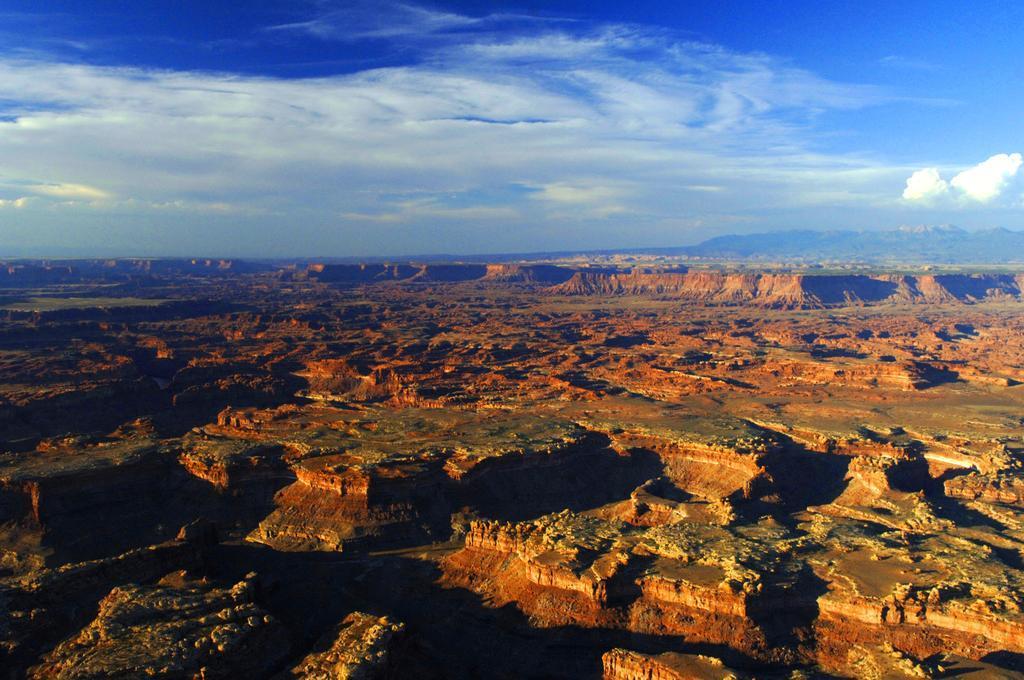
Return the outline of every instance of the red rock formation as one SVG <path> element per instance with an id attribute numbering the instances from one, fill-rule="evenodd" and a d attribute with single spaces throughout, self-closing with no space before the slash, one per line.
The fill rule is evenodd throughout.
<path id="1" fill-rule="evenodd" d="M 324 637 L 317 646 L 323 651 L 313 651 L 293 668 L 290 674 L 294 677 L 315 680 L 333 678 L 343 678 L 357 680 L 387 677 L 391 663 L 396 639 L 400 637 L 404 629 L 403 624 L 393 622 L 386 617 L 379 617 L 360 612 L 353 612 L 344 619 L 336 629 Z"/>
<path id="2" fill-rule="evenodd" d="M 275 498 L 276 509 L 262 521 L 249 537 L 253 541 L 269 545 L 279 550 L 312 550 L 341 551 L 345 545 L 357 545 L 371 539 L 379 545 L 430 540 L 432 528 L 446 525 L 450 510 L 440 493 L 441 462 L 409 460 L 398 463 L 365 466 L 342 455 L 312 458 L 295 466 L 296 482 L 278 492 Z"/>
<path id="3" fill-rule="evenodd" d="M 573 276 L 574 270 L 567 267 L 552 265 L 498 264 L 488 264 L 483 280 L 496 283 L 521 283 L 553 285 L 563 283 Z"/>
<path id="4" fill-rule="evenodd" d="M 256 570 L 267 578 L 253 603 L 289 630 L 294 653 L 250 674 L 263 678 L 307 660 L 322 672 L 375 672 L 381 619 L 406 622 L 403 651 L 386 670 L 402 677 L 458 677 L 515 676 L 612 677 L 684 677 L 729 671 L 701 653 L 752 676 L 822 672 L 845 677 L 910 677 L 946 672 L 940 652 L 954 652 L 990 673 L 1021 659 L 1024 528 L 1022 509 L 1024 318 L 1015 311 L 1023 276 L 939 274 L 814 275 L 779 272 L 676 271 L 659 263 L 615 270 L 583 265 L 398 265 L 240 273 L 236 264 L 199 261 L 173 265 L 115 263 L 37 273 L 46 312 L 17 312 L 22 293 L 9 290 L 0 335 L 0 656 L 17 678 L 32 664 L 100 669 L 99 655 L 169 665 L 152 633 L 175 633 L 166 648 L 209 626 L 176 605 L 197 604 Z M 99 603 L 114 587 L 133 594 L 149 623 L 125 622 L 123 598 L 92 627 Z M 74 299 L 90 286 L 103 291 L 102 306 Z M 126 628 L 95 641 L 91 635 L 112 621 Z M 371 613 L 337 626 L 354 608 Z M 156 586 L 163 573 L 188 570 Z M 610 255 L 600 262 L 636 262 Z"/>
<path id="5" fill-rule="evenodd" d="M 623 649 L 617 648 L 602 655 L 603 675 L 604 680 L 741 680 L 747 676 L 726 666 L 720 659 L 702 655 L 681 654 L 669 652 L 658 655 L 649 655 Z"/>
<path id="6" fill-rule="evenodd" d="M 617 445 L 627 448 L 639 448 L 654 451 L 663 463 L 665 477 L 679 488 L 692 494 L 711 499 L 722 498 L 734 495 L 746 498 L 753 496 L 756 490 L 770 485 L 772 480 L 763 465 L 762 457 L 769 449 L 758 451 L 745 451 L 726 445 L 693 441 L 679 442 L 649 434 L 626 432 L 614 436 Z"/>
<path id="7" fill-rule="evenodd" d="M 345 283 L 350 284 L 389 281 L 396 281 L 408 279 L 418 273 L 419 268 L 411 265 L 403 264 L 390 265 L 386 264 L 373 265 L 367 264 L 312 264 L 307 270 L 308 276 L 319 281 L 334 283 Z"/>
<path id="8" fill-rule="evenodd" d="M 975 501 L 979 500 L 988 503 L 997 503 L 1024 507 L 1024 479 L 1012 473 L 1008 474 L 984 474 L 974 472 L 947 480 L 944 484 L 945 494 L 953 498 Z"/>
<path id="9" fill-rule="evenodd" d="M 750 612 L 772 607 L 779 613 L 806 609 L 810 603 L 789 595 L 781 597 L 763 583 L 760 576 L 714 546 L 731 534 L 677 525 L 636 533 L 596 519 L 563 513 L 528 523 L 472 522 L 463 549 L 442 560 L 445 583 L 475 589 L 496 605 L 512 602 L 541 626 L 577 625 L 622 628 L 653 635 L 679 636 L 687 640 L 726 644 L 761 658 L 786 658 L 794 652 L 781 646 L 771 648 L 765 637 L 775 635 L 774 623 L 762 629 Z M 766 560 L 766 554 L 753 559 L 753 547 L 740 550 L 752 559 Z"/>
<path id="10" fill-rule="evenodd" d="M 562 295 L 655 295 L 713 304 L 748 304 L 785 309 L 812 308 L 873 304 L 888 302 L 920 303 L 973 302 L 984 299 L 1020 299 L 1022 289 L 1016 277 L 999 275 L 898 276 L 771 274 L 694 271 L 684 273 L 606 270 L 590 272 L 580 271 L 564 283 L 552 287 L 549 292 Z"/>

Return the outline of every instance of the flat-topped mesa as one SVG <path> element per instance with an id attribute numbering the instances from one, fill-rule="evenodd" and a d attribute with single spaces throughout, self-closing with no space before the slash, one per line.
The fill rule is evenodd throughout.
<path id="1" fill-rule="evenodd" d="M 821 638 L 841 637 L 846 640 L 868 642 L 899 641 L 901 647 L 922 658 L 951 649 L 974 659 L 995 651 L 1007 651 L 1020 654 L 1024 649 L 1024 618 L 1021 614 L 1020 603 L 1008 600 L 1005 593 L 997 600 L 989 600 L 983 592 L 974 593 L 970 585 L 965 583 L 958 586 L 926 588 L 902 585 L 885 597 L 872 597 L 855 594 L 830 592 L 818 599 L 820 616 L 817 626 Z"/>
<path id="2" fill-rule="evenodd" d="M 767 368 L 782 382 L 787 382 L 826 385 L 840 385 L 868 389 L 885 387 L 908 391 L 925 389 L 938 384 L 955 381 L 958 377 L 955 372 L 944 366 L 922 361 L 883 362 L 853 359 L 842 361 L 814 361 L 792 360 L 773 361 Z"/>
<path id="3" fill-rule="evenodd" d="M 386 616 L 376 616 L 360 612 L 352 612 L 336 628 L 323 636 L 312 652 L 292 668 L 288 676 L 310 680 L 337 678 L 358 680 L 387 677 L 397 639 L 401 637 L 405 624 L 394 622 Z"/>
<path id="4" fill-rule="evenodd" d="M 516 283 L 550 285 L 562 283 L 570 279 L 575 273 L 575 269 L 554 265 L 500 264 L 487 264 L 483 280 L 492 282 Z"/>
<path id="5" fill-rule="evenodd" d="M 474 589 L 498 606 L 511 602 L 541 626 L 617 627 L 642 634 L 684 636 L 687 640 L 724 644 L 760 658 L 781 657 L 792 653 L 785 644 L 769 645 L 775 624 L 760 628 L 766 611 L 791 615 L 813 607 L 813 596 L 800 598 L 794 586 L 781 586 L 776 573 L 781 567 L 776 551 L 786 544 L 781 530 L 753 529 L 749 536 L 715 527 L 676 524 L 666 527 L 640 528 L 565 511 L 525 523 L 474 521 L 470 526 L 463 549 L 442 559 L 443 583 Z"/>
<path id="6" fill-rule="evenodd" d="M 44 450 L 5 455 L 0 463 L 0 505 L 29 542 L 56 549 L 47 556 L 49 564 L 90 559 L 171 538 L 176 527 L 191 521 L 202 514 L 205 495 L 197 482 L 180 466 L 172 449 L 152 439 L 141 438 L 89 445 L 71 443 Z"/>
<path id="7" fill-rule="evenodd" d="M 899 435 L 888 435 L 862 428 L 855 432 L 827 431 L 793 428 L 784 424 L 756 421 L 766 427 L 790 436 L 802 446 L 815 452 L 835 454 L 846 457 L 887 458 L 899 462 L 900 473 L 911 473 L 917 486 L 907 486 L 904 482 L 900 488 L 919 488 L 925 480 L 924 473 L 934 480 L 955 471 L 961 475 L 973 470 L 986 474 L 995 474 L 1012 468 L 1017 464 L 1015 454 L 1003 443 L 995 441 L 960 441 L 955 437 L 940 435 L 941 441 L 924 434 L 909 435 L 898 428 Z"/>
<path id="8" fill-rule="evenodd" d="M 720 659 L 711 656 L 670 652 L 654 655 L 645 654 L 616 647 L 602 656 L 603 680 L 743 680 L 749 676 L 730 668 Z"/>
<path id="9" fill-rule="evenodd" d="M 531 523 L 508 523 L 486 520 L 473 520 L 466 535 L 465 548 L 445 559 L 445 576 L 453 583 L 468 583 L 482 577 L 495 579 L 489 586 L 500 590 L 506 599 L 516 601 L 519 606 L 548 625 L 579 623 L 594 625 L 608 616 L 602 610 L 616 594 L 616 577 L 629 561 L 628 545 L 616 543 L 619 536 L 614 526 L 602 521 L 566 511 Z M 565 601 L 553 607 L 535 606 L 533 590 L 560 592 Z"/>
<path id="10" fill-rule="evenodd" d="M 437 283 L 470 281 L 483 279 L 487 272 L 487 266 L 482 264 L 462 263 L 446 263 L 442 264 L 423 264 L 420 269 L 409 281 L 414 282 Z"/>
<path id="11" fill-rule="evenodd" d="M 603 435 L 588 431 L 572 422 L 544 418 L 521 432 L 521 436 L 498 439 L 489 447 L 456 445 L 448 456 L 444 466 L 446 474 L 452 479 L 468 486 L 480 485 L 488 477 L 504 477 L 507 472 L 538 468 L 549 468 L 565 464 L 576 458 L 597 452 L 604 456 L 607 440 Z M 518 420 L 526 427 L 532 424 L 527 420 Z"/>
<path id="12" fill-rule="evenodd" d="M 220 410 L 230 405 L 269 405 L 288 400 L 293 396 L 296 389 L 296 378 L 283 372 L 267 371 L 258 358 L 251 358 L 232 361 L 215 356 L 194 359 L 175 373 L 168 389 L 173 393 L 171 405 L 186 412 L 193 409 L 206 413 L 210 409 Z M 232 339 L 240 339 L 255 329 L 244 330 L 239 329 L 232 332 Z"/>
<path id="13" fill-rule="evenodd" d="M 451 496 L 457 506 L 471 506 L 484 516 L 511 519 L 534 517 L 568 507 L 576 509 L 596 507 L 622 498 L 638 485 L 656 474 L 659 466 L 655 458 L 638 453 L 618 451 L 608 447 L 607 437 L 566 421 L 542 420 L 531 426 L 530 421 L 522 421 L 521 438 L 512 437 L 488 447 L 458 446 L 445 463 L 445 472 L 453 482 Z"/>
<path id="14" fill-rule="evenodd" d="M 763 620 L 766 612 L 782 617 L 811 608 L 814 602 L 798 586 L 800 565 L 786 562 L 784 558 L 790 549 L 791 538 L 785 530 L 771 524 L 734 529 L 679 523 L 645 529 L 638 535 L 637 552 L 651 559 L 648 569 L 635 580 L 643 595 L 636 605 L 652 611 L 678 614 L 683 626 L 687 626 L 685 612 L 699 612 L 707 623 L 718 623 L 731 617 L 744 621 L 746 643 L 766 654 L 755 620 Z M 763 632 L 770 634 L 773 628 L 769 624 Z M 682 634 L 694 635 L 688 627 Z"/>
<path id="15" fill-rule="evenodd" d="M 266 544 L 278 550 L 299 551 L 338 551 L 371 541 L 378 546 L 426 541 L 447 524 L 451 508 L 442 493 L 441 461 L 435 458 L 414 459 L 368 464 L 345 454 L 320 456 L 301 461 L 292 467 L 297 481 L 277 492 L 274 501 L 276 507 L 247 538 L 252 541 Z"/>
<path id="16" fill-rule="evenodd" d="M 193 432 L 182 439 L 178 459 L 182 467 L 195 478 L 209 484 L 214 492 L 203 510 L 204 517 L 217 523 L 222 532 L 233 538 L 242 538 L 273 510 L 273 497 L 278 490 L 295 481 L 295 475 L 288 465 L 289 452 L 276 442 L 208 436 L 204 433 Z"/>
<path id="17" fill-rule="evenodd" d="M 574 270 L 554 265 L 500 264 L 452 263 L 420 264 L 407 263 L 403 264 L 314 264 L 307 267 L 306 274 L 309 278 L 328 283 L 351 284 L 365 284 L 389 282 L 410 282 L 437 283 L 471 281 L 484 281 L 500 283 L 558 284 L 570 278 Z"/>
<path id="18" fill-rule="evenodd" d="M 563 283 L 573 276 L 575 269 L 555 265 L 533 264 L 429 263 L 431 264 L 314 264 L 309 266 L 306 273 L 309 278 L 324 282 L 346 284 L 364 284 L 394 281 L 403 282 L 443 283 L 448 282 L 481 281 L 492 283 L 517 283 L 547 285 Z"/>
<path id="19" fill-rule="evenodd" d="M 1024 274 L 934 275 L 820 275 L 760 273 L 729 273 L 713 271 L 656 272 L 637 270 L 580 271 L 566 282 L 547 289 L 553 294 L 568 295 L 655 295 L 710 304 L 745 304 L 788 309 L 801 308 L 817 308 L 888 303 L 912 303 L 973 302 L 985 300 L 1020 300 L 1024 287 Z"/>
<path id="20" fill-rule="evenodd" d="M 976 301 L 986 299 L 1002 299 L 1019 298 L 1024 292 L 1024 272 L 1013 274 L 952 274 L 914 277 L 917 287 L 928 301 L 945 301 L 945 295 L 963 301 Z"/>
<path id="21" fill-rule="evenodd" d="M 326 283 L 358 284 L 406 280 L 417 274 L 421 268 L 410 264 L 312 264 L 307 269 L 307 277 Z"/>
<path id="22" fill-rule="evenodd" d="M 106 280 L 123 281 L 156 275 L 167 276 L 226 276 L 271 271 L 274 265 L 236 260 L 200 258 L 186 259 L 133 259 L 34 261 L 0 262 L 0 285 L 11 287 L 69 283 L 92 280 Z"/>
<path id="23" fill-rule="evenodd" d="M 220 427 L 240 430 L 259 431 L 263 426 L 264 422 L 273 416 L 264 410 L 246 409 L 241 409 L 237 410 L 229 406 L 217 414 L 216 419 L 216 424 Z"/>
<path id="24" fill-rule="evenodd" d="M 563 284 L 551 287 L 549 293 L 565 295 L 660 295 L 680 299 L 720 304 L 754 302 L 776 305 L 798 305 L 805 301 L 800 285 L 801 275 L 765 275 L 753 273 L 730 274 L 707 271 L 670 271 L 654 272 L 637 269 L 628 271 L 612 270 L 579 272 Z"/>
<path id="25" fill-rule="evenodd" d="M 287 474 L 287 468 L 283 461 L 284 448 L 277 444 L 219 438 L 198 437 L 193 435 L 185 438 L 179 458 L 181 465 L 191 474 L 212 484 L 220 491 L 237 490 L 250 483 L 285 479 L 291 476 Z"/>
<path id="26" fill-rule="evenodd" d="M 575 489 L 581 484 L 590 487 L 609 480 L 604 474 L 628 466 L 629 461 L 595 445 L 596 436 L 576 428 L 550 431 L 548 441 L 538 429 L 531 440 L 529 429 L 522 429 L 520 441 L 497 442 L 485 447 L 429 448 L 390 460 L 367 461 L 356 454 L 321 455 L 303 460 L 293 466 L 297 482 L 279 491 L 275 499 L 277 509 L 262 521 L 249 539 L 287 550 L 337 550 L 371 542 L 377 546 L 414 543 L 445 536 L 450 527 L 449 514 L 454 507 L 468 504 L 500 514 L 522 503 L 527 508 L 549 506 L 553 498 L 573 502 L 560 494 L 587 494 L 587 489 Z M 627 478 L 621 486 L 613 479 L 610 490 L 633 483 Z M 607 490 L 598 490 L 599 499 Z"/>
<path id="27" fill-rule="evenodd" d="M 140 271 L 153 274 L 218 275 L 263 272 L 272 270 L 274 265 L 239 260 L 207 258 L 176 259 L 155 259 L 113 260 L 104 262 L 104 267 L 117 271 Z"/>
<path id="28" fill-rule="evenodd" d="M 568 279 L 551 287 L 547 290 L 553 294 L 566 295 L 675 295 L 681 294 L 688 289 L 689 282 L 684 269 L 653 270 L 638 268 L 626 271 L 614 269 L 589 268 L 575 273 Z"/>
<path id="29" fill-rule="evenodd" d="M 945 651 L 977 659 L 996 651 L 1016 653 L 1024 652 L 1024 572 L 992 557 L 991 547 L 953 535 L 949 532 L 919 533 L 909 541 L 905 531 L 879 530 L 880 525 L 814 516 L 811 522 L 800 527 L 814 538 L 815 550 L 806 553 L 808 561 L 827 587 L 817 599 L 819 615 L 814 625 L 821 659 L 844 658 L 852 645 L 889 643 L 920 660 Z M 890 514 L 899 513 L 899 505 L 893 505 Z"/>
<path id="30" fill-rule="evenodd" d="M 285 404 L 271 408 L 259 408 L 253 407 L 239 408 L 228 406 L 218 413 L 214 423 L 201 427 L 200 432 L 205 435 L 222 438 L 235 438 L 253 442 L 269 444 L 286 440 L 297 432 L 327 427 L 347 415 L 352 416 L 355 411 L 344 411 L 330 406 L 315 404 L 298 405 L 294 404 Z"/>
<path id="31" fill-rule="evenodd" d="M 284 550 L 341 550 L 343 546 L 408 544 L 446 537 L 451 530 L 450 513 L 454 508 L 469 506 L 489 516 L 513 516 L 522 512 L 542 514 L 554 506 L 606 503 L 609 495 L 628 493 L 649 470 L 607 447 L 607 438 L 563 419 L 502 412 L 488 412 L 370 409 L 358 412 L 312 406 L 275 417 L 261 417 L 258 431 L 228 427 L 206 428 L 207 433 L 251 437 L 277 442 L 286 450 L 295 482 L 277 492 L 273 509 L 248 538 Z"/>

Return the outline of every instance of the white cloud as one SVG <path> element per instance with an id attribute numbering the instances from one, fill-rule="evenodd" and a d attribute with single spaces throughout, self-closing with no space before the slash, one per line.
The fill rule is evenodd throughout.
<path id="1" fill-rule="evenodd" d="M 596 185 L 583 186 L 564 183 L 550 183 L 539 187 L 534 197 L 542 200 L 573 204 L 602 203 L 622 195 L 623 189 Z"/>
<path id="2" fill-rule="evenodd" d="M 950 185 L 961 192 L 967 198 L 984 203 L 988 203 L 999 196 L 1017 173 L 1022 164 L 1022 157 L 1020 153 L 1004 154 L 995 155 L 975 166 L 958 174 L 951 180 Z"/>
<path id="3" fill-rule="evenodd" d="M 109 193 L 98 188 L 82 184 L 76 184 L 54 183 L 52 184 L 41 184 L 31 185 L 25 188 L 35 193 L 58 198 L 74 200 L 74 199 L 89 200 L 102 200 L 110 197 Z"/>
<path id="4" fill-rule="evenodd" d="M 912 201 L 928 201 L 945 194 L 948 190 L 949 184 L 941 178 L 938 168 L 926 168 L 916 171 L 908 178 L 902 195 L 904 199 Z"/>
<path id="5" fill-rule="evenodd" d="M 563 219 L 573 214 L 578 218 L 583 217 L 602 219 L 629 213 L 630 209 L 624 205 L 623 199 L 627 199 L 635 190 L 624 183 L 614 186 L 606 184 L 578 182 L 571 183 L 557 182 L 544 185 L 529 187 L 534 190 L 530 198 L 549 204 L 554 210 L 548 211 L 547 215 Z M 566 213 L 566 208 L 571 209 L 574 213 Z"/>
<path id="6" fill-rule="evenodd" d="M 171 212 L 195 208 L 195 242 L 203 247 L 219 237 L 203 220 L 252 219 L 297 224 L 307 242 L 290 233 L 281 237 L 280 247 L 315 252 L 347 247 L 355 233 L 369 252 L 437 250 L 439 243 L 480 250 L 556 248 L 568 244 L 570 231 L 593 217 L 613 219 L 592 229 L 593 242 L 609 246 L 631 241 L 645 223 L 699 224 L 704 215 L 879 202 L 905 171 L 859 155 L 816 152 L 816 118 L 821 111 L 872 106 L 890 100 L 879 88 L 831 81 L 768 55 L 740 53 L 712 45 L 676 40 L 662 32 L 621 25 L 574 33 L 562 29 L 499 39 L 486 30 L 473 33 L 474 21 L 445 15 L 426 25 L 437 37 L 414 64 L 315 78 L 282 78 L 218 73 L 105 67 L 0 58 L 0 156 L 5 187 L 17 186 L 40 196 L 25 214 L 55 203 L 88 205 L 92 211 L 136 211 L 156 228 L 181 229 Z M 513 221 L 536 224 L 529 243 L 521 230 L 486 228 L 486 224 Z M 479 235 L 448 231 L 447 223 L 479 221 Z M 234 239 L 224 247 L 266 243 L 266 239 Z M 453 203 L 443 198 L 455 192 L 471 198 Z M 422 203 L 408 204 L 409 195 L 426 196 Z"/>
<path id="7" fill-rule="evenodd" d="M 20 197 L 15 199 L 0 199 L 0 208 L 22 208 L 26 207 L 31 199 L 30 197 Z"/>
<path id="8" fill-rule="evenodd" d="M 1004 198 L 1017 198 L 1008 191 L 1022 165 L 1022 155 L 1018 153 L 1007 154 L 1003 153 L 992 156 L 981 163 L 959 173 L 948 182 L 942 179 L 938 169 L 933 167 L 915 171 L 908 179 L 902 197 L 911 202 L 931 203 L 942 198 L 953 198 L 962 203 L 972 203 L 989 204 Z"/>
<path id="9" fill-rule="evenodd" d="M 356 222 L 366 222 L 388 224 L 396 224 L 401 222 L 407 216 L 401 212 L 385 212 L 377 213 L 355 212 L 342 212 L 339 216 L 345 220 Z"/>
<path id="10" fill-rule="evenodd" d="M 468 205 L 458 206 L 445 205 L 433 199 L 422 199 L 397 202 L 393 206 L 394 210 L 377 212 L 341 212 L 340 217 L 357 222 L 389 223 L 394 224 L 422 219 L 467 220 L 482 222 L 514 220 L 520 216 L 520 212 L 509 206 Z"/>

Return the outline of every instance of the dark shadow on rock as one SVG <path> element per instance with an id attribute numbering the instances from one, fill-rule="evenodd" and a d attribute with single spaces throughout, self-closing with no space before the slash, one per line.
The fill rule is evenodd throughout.
<path id="1" fill-rule="evenodd" d="M 779 495 L 785 508 L 789 510 L 829 504 L 841 495 L 847 486 L 846 477 L 850 457 L 808 450 L 795 442 L 789 441 L 782 449 L 765 455 L 762 462 L 772 481 L 772 486 Z"/>
<path id="2" fill-rule="evenodd" d="M 929 496 L 929 500 L 936 517 L 947 519 L 955 523 L 959 527 L 965 527 L 978 526 L 991 528 L 1000 531 L 1005 531 L 1006 527 L 996 520 L 961 504 L 958 500 L 944 496 Z"/>
<path id="3" fill-rule="evenodd" d="M 192 476 L 171 459 L 162 465 L 142 464 L 108 471 L 98 480 L 81 479 L 75 488 L 43 490 L 42 496 L 46 505 L 42 507 L 43 542 L 54 549 L 50 564 L 60 564 L 101 558 L 174 538 L 181 526 L 199 519 L 211 520 L 223 535 L 246 535 L 272 510 L 274 492 L 295 480 L 294 474 L 285 469 L 263 476 L 254 475 L 229 490 L 219 490 L 207 481 Z"/>
<path id="4" fill-rule="evenodd" d="M 210 574 L 226 581 L 239 578 L 250 570 L 256 570 L 267 587 L 263 598 L 267 607 L 290 628 L 295 642 L 295 661 L 302 657 L 318 638 L 350 612 L 357 610 L 390 617 L 407 625 L 406 653 L 396 661 L 395 677 L 440 678 L 601 678 L 601 655 L 616 646 L 652 654 L 670 651 L 715 655 L 736 668 L 759 669 L 763 665 L 742 653 L 723 645 L 685 642 L 681 637 L 638 634 L 623 630 L 574 626 L 538 627 L 515 606 L 487 607 L 477 594 L 464 589 L 440 586 L 441 571 L 430 561 L 401 556 L 350 555 L 335 553 L 280 553 L 257 545 L 220 546 Z"/>
<path id="5" fill-rule="evenodd" d="M 925 362 L 914 362 L 918 377 L 918 387 L 922 389 L 927 389 L 945 384 L 953 383 L 961 381 L 958 372 L 943 366 L 938 366 Z"/>
<path id="6" fill-rule="evenodd" d="M 763 631 L 770 646 L 777 649 L 781 648 L 790 649 L 796 658 L 812 635 L 813 626 L 819 615 L 818 598 L 827 592 L 827 582 L 816 575 L 807 563 L 791 566 L 773 574 L 768 574 L 764 580 L 764 590 L 748 610 L 748 615 Z"/>
<path id="7" fill-rule="evenodd" d="M 987 663 L 1015 672 L 1024 673 L 1024 653 L 1005 651 L 996 651 L 983 656 L 981 660 Z"/>
<path id="8" fill-rule="evenodd" d="M 531 465 L 527 460 L 496 460 L 492 463 L 485 462 L 453 492 L 456 506 L 469 506 L 483 516 L 508 521 L 523 521 L 566 509 L 581 511 L 628 498 L 633 490 L 646 481 L 662 474 L 663 466 L 660 459 L 654 452 L 636 448 L 622 455 L 608 447 L 606 439 L 588 444 L 583 450 L 552 454 L 550 460 Z"/>

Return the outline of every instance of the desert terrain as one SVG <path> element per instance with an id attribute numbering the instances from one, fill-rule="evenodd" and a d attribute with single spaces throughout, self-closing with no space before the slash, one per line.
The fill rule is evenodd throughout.
<path id="1" fill-rule="evenodd" d="M 614 680 L 701 678 L 1015 678 L 1024 667 L 1024 271 L 918 268 L 842 271 L 639 263 L 273 263 L 205 260 L 7 261 L 0 269 L 0 669 L 10 678 L 603 678 Z"/>

